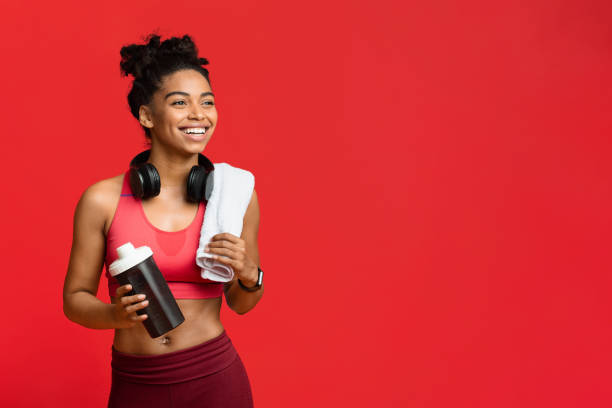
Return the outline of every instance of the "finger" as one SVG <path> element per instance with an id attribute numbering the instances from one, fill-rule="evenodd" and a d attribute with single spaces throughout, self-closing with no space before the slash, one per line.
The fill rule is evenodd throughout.
<path id="1" fill-rule="evenodd" d="M 149 316 L 146 314 L 142 314 L 144 315 L 135 315 L 131 316 L 131 320 L 137 321 L 141 321 L 146 319 Z"/>
<path id="2" fill-rule="evenodd" d="M 239 259 L 239 258 L 242 254 L 243 253 L 237 251 L 237 249 L 231 248 L 215 248 L 210 252 L 215 254 L 224 256 L 231 259 Z"/>
<path id="3" fill-rule="evenodd" d="M 136 311 L 142 309 L 143 309 L 149 305 L 148 301 L 144 301 L 148 303 L 145 303 L 141 302 L 134 305 L 131 305 L 125 308 L 125 311 L 129 314 L 136 314 Z"/>
<path id="4" fill-rule="evenodd" d="M 233 250 L 237 252 L 246 252 L 245 244 L 243 240 L 239 240 L 241 241 L 238 243 L 231 243 L 227 241 L 217 241 L 216 243 L 207 245 L 208 252 L 215 252 L 212 250 L 219 249 L 223 249 L 221 248 L 229 249 Z"/>
<path id="5" fill-rule="evenodd" d="M 137 295 L 125 296 L 121 297 L 121 303 L 124 305 L 128 305 L 143 300 L 147 297 L 143 294 L 135 294 Z"/>
<path id="6" fill-rule="evenodd" d="M 145 307 L 149 304 L 148 300 L 146 300 L 126 307 L 125 310 L 129 313 L 141 309 Z"/>
<path id="7" fill-rule="evenodd" d="M 137 294 L 135 295 L 122 297 L 122 303 L 125 305 L 133 303 L 144 300 L 146 297 L 146 295 L 144 294 Z"/>
<path id="8" fill-rule="evenodd" d="M 230 240 L 228 239 L 223 239 L 215 241 L 213 245 L 212 246 L 219 248 L 219 247 L 224 248 L 232 248 L 237 249 L 244 248 L 246 245 L 245 241 L 241 238 L 235 237 Z"/>
<path id="9" fill-rule="evenodd" d="M 129 292 L 131 289 L 132 288 L 130 284 L 126 284 L 117 288 L 116 293 L 117 297 L 120 297 L 125 293 Z"/>
<path id="10" fill-rule="evenodd" d="M 222 240 L 228 241 L 231 243 L 237 244 L 239 242 L 240 238 L 230 233 L 224 232 L 226 233 L 221 233 L 214 235 L 211 239 L 211 240 L 220 241 L 224 241 Z"/>
<path id="11" fill-rule="evenodd" d="M 226 265 L 233 266 L 231 267 L 235 268 L 239 261 L 237 261 L 223 255 L 214 255 L 213 258 L 214 260 L 222 263 Z"/>

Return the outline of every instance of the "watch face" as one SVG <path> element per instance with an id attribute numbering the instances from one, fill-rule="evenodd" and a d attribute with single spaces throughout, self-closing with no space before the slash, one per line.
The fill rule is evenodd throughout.
<path id="1" fill-rule="evenodd" d="M 261 286 L 263 279 L 263 270 L 262 270 L 258 268 L 259 272 L 258 281 L 257 286 Z"/>

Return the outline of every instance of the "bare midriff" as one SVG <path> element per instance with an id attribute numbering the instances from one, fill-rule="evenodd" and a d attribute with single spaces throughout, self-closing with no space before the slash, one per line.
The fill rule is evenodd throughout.
<path id="1" fill-rule="evenodd" d="M 124 353 L 142 355 L 157 355 L 177 351 L 197 345 L 218 336 L 223 332 L 224 328 L 220 320 L 220 311 L 223 297 L 196 299 L 175 299 L 185 318 L 184 322 L 172 330 L 156 338 L 151 338 L 143 323 L 139 322 L 131 328 L 115 329 L 113 345 L 116 350 Z M 111 297 L 111 303 L 117 303 L 117 297 Z"/>

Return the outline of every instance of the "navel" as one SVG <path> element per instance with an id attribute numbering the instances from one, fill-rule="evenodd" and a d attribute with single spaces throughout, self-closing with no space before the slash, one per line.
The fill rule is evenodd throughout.
<path id="1" fill-rule="evenodd" d="M 170 344 L 170 340 L 171 341 L 169 336 L 163 336 L 160 340 L 160 341 L 162 344 L 166 344 L 166 345 Z"/>

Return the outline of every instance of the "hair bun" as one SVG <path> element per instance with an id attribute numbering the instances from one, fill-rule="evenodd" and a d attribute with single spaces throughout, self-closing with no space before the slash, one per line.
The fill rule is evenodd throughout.
<path id="1" fill-rule="evenodd" d="M 177 37 L 172 37 L 160 43 L 160 36 L 156 34 L 151 34 L 146 38 L 147 44 L 134 44 L 123 47 L 120 52 L 122 59 L 120 63 L 120 69 L 124 76 L 131 75 L 136 79 L 139 79 L 146 75 L 147 68 L 153 65 L 164 65 L 170 60 L 174 61 L 181 60 L 187 63 L 199 65 L 206 65 L 210 62 L 205 58 L 198 57 L 198 51 L 196 46 L 189 35 L 185 35 L 181 38 Z"/>
<path id="2" fill-rule="evenodd" d="M 143 78 L 146 67 L 154 63 L 155 62 L 160 45 L 160 35 L 151 34 L 147 39 L 148 43 L 144 45 L 138 44 L 133 44 L 122 47 L 120 53 L 121 57 L 120 68 L 124 76 L 131 75 L 136 79 Z"/>

